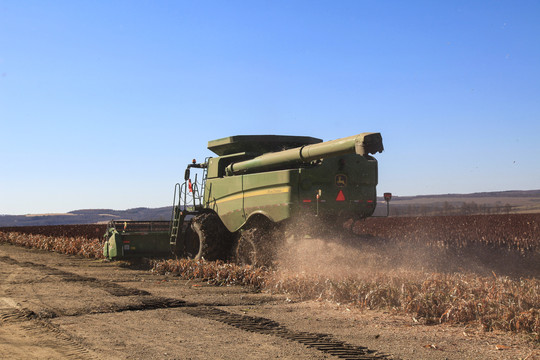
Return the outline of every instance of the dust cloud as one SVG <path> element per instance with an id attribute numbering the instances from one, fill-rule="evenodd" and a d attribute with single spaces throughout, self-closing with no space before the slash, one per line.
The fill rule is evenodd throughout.
<path id="1" fill-rule="evenodd" d="M 414 271 L 425 271 L 434 270 L 426 268 L 425 260 L 418 259 L 426 257 L 424 253 L 417 253 L 408 249 L 404 249 L 403 246 L 383 244 L 378 246 L 370 241 L 361 240 L 350 238 L 346 239 L 318 238 L 297 238 L 288 239 L 278 254 L 277 262 L 279 271 L 289 273 L 306 274 L 336 279 L 349 277 L 362 278 L 368 278 L 376 274 L 395 274 Z"/>
<path id="2" fill-rule="evenodd" d="M 520 253 L 482 248 L 455 249 L 442 246 L 434 246 L 422 245 L 420 241 L 412 243 L 395 239 L 382 239 L 351 235 L 320 238 L 301 237 L 297 236 L 288 238 L 279 250 L 276 263 L 278 271 L 287 274 L 307 274 L 315 276 L 323 276 L 331 279 L 354 278 L 368 279 L 377 275 L 414 277 L 415 274 L 421 276 L 427 273 L 471 273 L 482 276 L 502 275 L 516 277 L 540 277 L 539 261 L 538 257 L 526 259 Z"/>

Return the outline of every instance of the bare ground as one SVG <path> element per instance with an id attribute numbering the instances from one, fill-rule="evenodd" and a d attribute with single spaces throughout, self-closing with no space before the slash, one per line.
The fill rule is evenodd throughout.
<path id="1" fill-rule="evenodd" d="M 540 359 L 540 350 L 521 336 L 499 332 L 484 333 L 477 328 L 444 325 L 428 326 L 418 324 L 409 316 L 380 311 L 361 311 L 334 304 L 313 301 L 297 302 L 284 296 L 257 292 L 239 287 L 214 287 L 201 282 L 180 280 L 171 276 L 153 274 L 148 271 L 121 267 L 119 263 L 91 260 L 0 244 L 0 359 L 256 359 L 271 358 L 294 359 L 328 359 L 337 358 L 366 359 Z"/>

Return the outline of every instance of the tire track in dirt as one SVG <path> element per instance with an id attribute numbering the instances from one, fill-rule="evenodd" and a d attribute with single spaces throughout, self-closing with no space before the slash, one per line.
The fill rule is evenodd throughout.
<path id="1" fill-rule="evenodd" d="M 78 359 L 97 359 L 94 355 L 79 342 L 48 320 L 65 315 L 59 309 L 47 309 L 38 313 L 25 308 L 9 297 L 2 297 L 0 303 L 0 322 L 3 331 L 16 334 L 25 339 L 32 339 L 29 343 L 22 344 L 26 347 L 33 348 L 38 344 L 43 344 L 39 350 L 35 349 L 42 356 L 49 358 Z M 135 304 L 119 305 L 108 305 L 100 309 L 86 309 L 78 311 L 70 315 L 79 315 L 96 313 L 143 310 L 184 306 L 185 302 L 181 300 L 152 297 L 149 292 L 142 290 L 125 287 L 118 284 L 106 282 L 92 277 L 87 277 L 42 264 L 25 261 L 21 262 L 8 256 L 0 256 L 0 262 L 24 268 L 31 268 L 38 271 L 43 275 L 60 277 L 61 281 L 70 282 L 78 282 L 94 288 L 99 288 L 114 296 L 135 296 L 143 298 Z M 11 277 L 2 283 L 2 288 L 6 288 L 7 284 L 13 286 Z M 12 353 L 21 350 L 11 349 Z"/>
<path id="2" fill-rule="evenodd" d="M 103 281 L 96 278 L 83 276 L 70 272 L 55 268 L 42 264 L 25 261 L 26 262 L 20 262 L 8 256 L 0 256 L 0 261 L 12 265 L 36 269 L 43 274 L 59 276 L 63 281 L 70 282 L 78 282 L 94 288 L 98 288 L 103 290 L 114 296 L 120 297 L 129 296 L 137 296 L 135 303 L 121 305 L 115 304 L 108 304 L 101 308 L 93 308 L 81 309 L 68 315 L 72 316 L 102 313 L 110 313 L 126 311 L 149 310 L 164 308 L 173 308 L 186 306 L 186 302 L 182 300 L 162 297 L 156 297 L 144 290 L 136 289 L 123 286 L 115 283 Z M 0 313 L 0 317 L 5 315 L 6 319 L 13 317 L 18 318 L 22 317 L 38 319 L 49 319 L 67 315 L 53 309 L 49 309 L 38 314 L 31 311 L 18 308 L 23 314 L 13 314 L 15 313 L 4 314 Z"/>
<path id="3" fill-rule="evenodd" d="M 20 262 L 8 256 L 0 256 L 0 262 L 36 269 L 45 274 L 58 276 L 64 281 L 75 281 L 96 288 L 100 288 L 114 296 L 133 296 L 137 297 L 134 303 L 118 305 L 114 304 L 109 304 L 101 308 L 85 308 L 67 315 L 52 310 L 36 313 L 19 306 L 8 311 L 0 309 L 0 321 L 5 323 L 27 321 L 37 324 L 42 328 L 35 331 L 50 330 L 69 343 L 73 342 L 74 354 L 87 354 L 83 346 L 70 340 L 69 336 L 46 320 L 62 316 L 75 316 L 91 314 L 162 309 L 169 308 L 183 308 L 184 312 L 192 316 L 220 322 L 244 331 L 273 336 L 299 343 L 305 346 L 342 359 L 393 359 L 390 355 L 381 353 L 365 347 L 352 345 L 336 339 L 328 334 L 293 331 L 274 321 L 266 318 L 235 314 L 218 308 L 200 303 L 189 303 L 183 300 L 153 296 L 149 292 L 103 281 L 96 278 L 83 276 L 41 264 L 30 262 Z M 26 331 L 31 331 L 37 326 L 30 324 Z"/>
<path id="4" fill-rule="evenodd" d="M 363 359 L 367 360 L 380 359 L 393 359 L 390 355 L 381 353 L 361 346 L 356 346 L 334 339 L 330 334 L 302 332 L 293 331 L 278 323 L 269 319 L 236 314 L 212 307 L 194 307 L 183 310 L 183 311 L 193 316 L 200 317 L 224 323 L 242 330 L 266 335 L 270 335 L 296 342 L 330 355 L 345 359 Z"/>
<path id="5" fill-rule="evenodd" d="M 86 359 L 90 360 L 97 359 L 94 354 L 78 341 L 49 322 L 49 321 L 36 319 L 33 312 L 23 309 L 14 309 L 0 313 L 0 333 L 5 337 L 16 336 L 20 339 L 22 335 L 23 340 L 18 340 L 16 344 L 20 351 L 34 347 L 40 347 L 35 357 L 54 358 L 71 359 Z M 9 341 L 3 345 L 9 347 Z"/>
<path id="6" fill-rule="evenodd" d="M 14 358 L 28 359 L 31 358 L 85 359 L 89 360 L 98 359 L 80 343 L 56 327 L 46 320 L 39 320 L 34 312 L 24 308 L 16 301 L 12 297 L 4 296 L 0 298 L 0 337 L 3 341 L 0 351 L 0 358 L 4 358 L 4 355 Z M 1 294 L 6 295 L 10 286 L 13 286 L 13 281 L 21 271 L 17 270 L 9 274 L 7 278 L 3 279 L 0 284 Z M 10 263 L 15 263 L 7 259 L 1 258 Z"/>
<path id="7" fill-rule="evenodd" d="M 69 282 L 69 281 L 85 283 L 90 287 L 99 288 L 114 296 L 130 296 L 151 295 L 149 292 L 142 290 L 125 287 L 115 283 L 102 281 L 95 278 L 83 276 L 70 272 L 55 268 L 42 264 L 25 261 L 26 262 L 20 262 L 8 256 L 0 256 L 0 262 L 8 263 L 8 264 L 37 269 L 39 271 L 43 274 L 59 276 L 64 281 Z"/>

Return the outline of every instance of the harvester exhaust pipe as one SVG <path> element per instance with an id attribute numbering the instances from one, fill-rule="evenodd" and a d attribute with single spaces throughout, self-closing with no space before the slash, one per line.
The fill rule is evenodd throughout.
<path id="1" fill-rule="evenodd" d="M 384 151 L 381 133 L 363 133 L 357 135 L 315 144 L 307 145 L 300 147 L 277 152 L 269 153 L 256 157 L 252 159 L 231 164 L 226 167 L 225 172 L 228 176 L 260 171 L 267 171 L 289 165 L 305 163 L 325 158 L 347 154 L 355 154 L 366 156 Z"/>

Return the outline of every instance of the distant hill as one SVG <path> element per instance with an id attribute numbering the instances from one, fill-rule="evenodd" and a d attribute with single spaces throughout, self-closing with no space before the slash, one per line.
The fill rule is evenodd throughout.
<path id="1" fill-rule="evenodd" d="M 540 212 L 540 190 L 534 190 L 518 191 L 515 190 L 511 191 L 485 192 L 466 194 L 450 194 L 430 195 L 408 196 L 393 196 L 390 205 L 390 215 L 396 216 L 450 215 L 486 214 L 509 213 L 536 213 Z M 386 214 L 386 204 L 382 196 L 378 201 L 376 215 L 381 215 Z"/>
<path id="2" fill-rule="evenodd" d="M 436 195 L 402 196 L 394 195 L 390 203 L 390 216 L 418 216 L 472 214 L 523 213 L 540 213 L 540 190 L 529 190 L 527 191 L 512 191 L 486 192 L 467 194 L 446 194 Z M 90 209 L 76 210 L 63 214 L 4 215 L 0 215 L 0 227 L 58 225 L 85 224 L 105 223 L 113 219 L 120 220 L 171 220 L 172 206 L 156 208 L 148 208 L 142 207 L 124 210 L 98 209 Z M 386 216 L 386 203 L 380 196 L 374 216 Z"/>
<path id="3" fill-rule="evenodd" d="M 124 210 L 100 209 L 89 209 L 77 210 L 62 214 L 42 214 L 20 215 L 0 215 L 0 227 L 17 226 L 33 226 L 56 225 L 86 224 L 105 223 L 113 219 L 118 220 L 170 220 L 172 211 L 172 206 L 167 207 L 153 208 L 147 208 L 143 207 Z"/>

